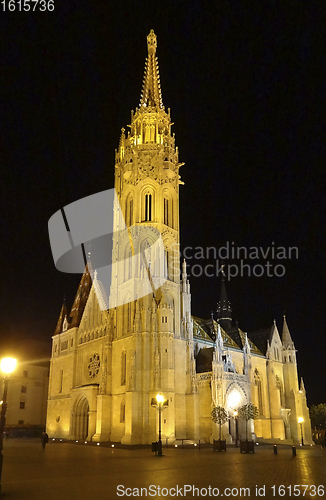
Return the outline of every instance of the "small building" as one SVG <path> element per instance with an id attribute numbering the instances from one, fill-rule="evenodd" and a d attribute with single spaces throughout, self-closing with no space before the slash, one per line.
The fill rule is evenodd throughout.
<path id="1" fill-rule="evenodd" d="M 6 430 L 9 431 L 9 436 L 16 436 L 25 435 L 30 436 L 34 435 L 45 428 L 49 377 L 49 352 L 50 344 L 33 340 L 21 342 L 18 349 L 11 349 L 11 353 L 16 357 L 18 361 L 16 369 L 10 376 L 8 386 L 6 423 Z M 3 376 L 1 373 L 0 379 L 1 387 L 3 384 Z"/>

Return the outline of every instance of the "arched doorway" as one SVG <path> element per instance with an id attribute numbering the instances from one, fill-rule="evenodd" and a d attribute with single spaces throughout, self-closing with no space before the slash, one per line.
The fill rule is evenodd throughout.
<path id="1" fill-rule="evenodd" d="M 245 424 L 238 416 L 238 409 L 242 406 L 248 402 L 247 397 L 243 390 L 241 386 L 235 382 L 231 383 L 226 392 L 226 408 L 228 412 L 229 416 L 229 433 L 232 439 L 232 442 L 237 442 L 241 439 L 245 439 Z"/>
<path id="2" fill-rule="evenodd" d="M 86 397 L 82 397 L 77 400 L 75 408 L 74 417 L 74 432 L 75 436 L 74 436 L 76 440 L 86 440 L 88 435 L 89 419 L 89 405 L 88 401 Z"/>

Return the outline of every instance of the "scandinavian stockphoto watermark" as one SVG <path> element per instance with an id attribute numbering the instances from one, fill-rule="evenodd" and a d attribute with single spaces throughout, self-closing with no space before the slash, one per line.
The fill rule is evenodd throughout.
<path id="1" fill-rule="evenodd" d="M 268 247 L 246 246 L 236 246 L 233 240 L 220 247 L 185 247 L 181 253 L 179 243 L 172 244 L 166 251 L 161 234 L 155 224 L 141 223 L 127 228 L 115 189 L 111 189 L 84 198 L 70 204 L 55 213 L 50 219 L 48 224 L 51 247 L 54 261 L 57 269 L 67 273 L 83 273 L 87 264 L 92 278 L 95 290 L 101 310 L 109 309 L 135 300 L 151 293 L 155 295 L 168 278 L 175 280 L 180 274 L 180 258 L 185 259 L 187 263 L 187 272 L 190 277 L 213 277 L 223 275 L 228 279 L 238 276 L 259 277 L 283 277 L 286 271 L 284 261 L 291 259 L 298 259 L 298 248 L 278 246 L 273 242 Z M 131 279 L 132 283 L 127 289 L 124 284 Z"/>
<path id="2" fill-rule="evenodd" d="M 167 279 L 167 267 L 166 254 L 161 233 L 157 228 L 145 224 L 141 224 L 127 228 L 115 189 L 111 189 L 84 198 L 70 204 L 55 213 L 49 220 L 48 225 L 51 248 L 55 265 L 58 270 L 68 273 L 83 273 L 87 264 L 93 281 L 94 287 L 101 310 L 113 308 L 145 296 L 151 293 L 155 294 Z M 124 283 L 131 280 L 132 284 L 126 290 Z"/>
<path id="3" fill-rule="evenodd" d="M 172 245 L 174 254 L 187 261 L 187 273 L 193 277 L 217 277 L 223 274 L 229 280 L 234 277 L 260 277 L 264 276 L 271 277 L 283 277 L 286 271 L 285 260 L 299 259 L 299 252 L 298 247 L 291 247 L 277 246 L 273 240 L 269 246 L 237 246 L 234 241 L 227 241 L 224 245 L 218 248 L 213 246 L 207 247 L 194 247 L 186 246 L 180 253 L 178 244 Z"/>

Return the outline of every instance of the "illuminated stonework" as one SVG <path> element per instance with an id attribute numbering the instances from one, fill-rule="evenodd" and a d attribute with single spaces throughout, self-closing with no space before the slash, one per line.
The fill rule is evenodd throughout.
<path id="1" fill-rule="evenodd" d="M 91 379 L 93 379 L 98 375 L 100 368 L 100 357 L 98 354 L 94 354 L 90 357 L 88 367 L 88 374 Z"/>
<path id="2" fill-rule="evenodd" d="M 172 444 L 178 439 L 211 441 L 218 438 L 218 429 L 210 417 L 213 406 L 224 406 L 231 420 L 223 426 L 223 434 L 230 443 L 235 439 L 235 417 L 238 406 L 251 402 L 259 408 L 259 418 L 249 426 L 259 440 L 280 439 L 287 443 L 299 441 L 298 417 L 303 416 L 305 441 L 310 443 L 309 418 L 303 382 L 299 392 L 295 349 L 285 320 L 281 341 L 276 325 L 268 333 L 268 343 L 263 350 L 239 328 L 231 328 L 231 308 L 224 291 L 218 309 L 228 312 L 219 326 L 214 319 L 204 320 L 191 316 L 191 292 L 184 261 L 180 280 L 179 243 L 179 188 L 181 184 L 179 154 L 175 142 L 170 111 L 163 106 L 157 56 L 157 39 L 152 29 L 147 38 L 148 55 L 146 60 L 142 92 L 139 107 L 132 113 L 128 132 L 122 127 L 119 145 L 115 155 L 115 188 L 126 223 L 141 253 L 152 246 L 156 229 L 161 233 L 168 262 L 164 266 L 149 254 L 147 268 L 139 266 L 136 276 L 132 265 L 130 241 L 113 240 L 112 259 L 118 271 L 112 276 L 110 295 L 118 298 L 121 306 L 107 310 L 99 306 L 98 300 L 105 302 L 101 294 L 101 283 L 90 261 L 81 280 L 71 312 L 63 305 L 53 339 L 47 421 L 47 431 L 51 437 L 63 437 L 74 440 L 112 441 L 127 444 L 148 444 L 157 440 L 158 413 L 150 404 L 159 392 L 168 402 L 162 425 L 162 438 Z M 165 277 L 163 286 L 144 297 L 131 301 L 135 288 L 144 278 L 149 269 L 153 280 Z M 243 435 L 245 426 L 239 422 L 239 434 Z M 119 221 L 114 220 L 117 231 Z"/>

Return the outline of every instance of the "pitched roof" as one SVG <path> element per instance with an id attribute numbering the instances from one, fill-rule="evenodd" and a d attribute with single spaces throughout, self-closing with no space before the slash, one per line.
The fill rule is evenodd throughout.
<path id="1" fill-rule="evenodd" d="M 247 335 L 247 340 L 249 344 L 250 348 L 250 352 L 253 353 L 260 355 L 263 355 L 262 351 L 256 346 L 248 336 L 248 333 Z M 246 340 L 246 333 L 244 332 L 239 328 L 239 335 L 241 339 L 242 347 L 243 348 L 245 344 Z"/>
<path id="2" fill-rule="evenodd" d="M 64 301 L 60 312 L 57 324 L 55 330 L 54 335 L 60 334 L 62 331 L 63 326 L 63 322 L 68 313 L 65 301 Z"/>
<path id="3" fill-rule="evenodd" d="M 215 343 L 217 334 L 218 324 L 215 320 L 211 318 L 206 320 L 193 316 L 194 328 L 194 338 L 201 340 L 201 339 L 210 341 Z M 241 348 L 222 327 L 221 328 L 221 336 L 222 334 L 224 348 L 242 349 Z"/>
<path id="4" fill-rule="evenodd" d="M 253 343 L 259 350 L 263 355 L 266 355 L 267 347 L 267 341 L 269 341 L 271 332 L 271 328 L 269 327 L 267 328 L 261 329 L 250 332 L 248 332 L 248 339 L 253 342 Z"/>
<path id="5" fill-rule="evenodd" d="M 68 329 L 79 326 L 82 315 L 85 308 L 92 284 L 92 281 L 89 270 L 87 265 L 81 279 L 70 313 L 69 324 Z"/>
<path id="6" fill-rule="evenodd" d="M 206 348 L 200 349 L 196 358 L 196 372 L 198 373 L 211 372 L 212 370 L 212 364 L 214 347 L 209 347 L 211 348 Z"/>
<path id="7" fill-rule="evenodd" d="M 294 346 L 287 323 L 285 315 L 284 316 L 283 328 L 282 335 L 282 342 L 285 348 L 295 349 L 294 348 Z"/>

